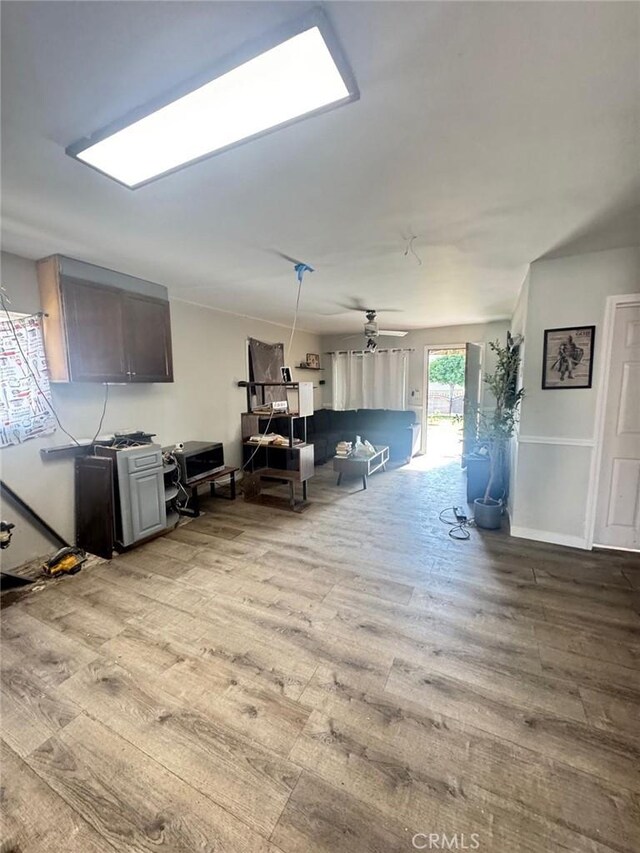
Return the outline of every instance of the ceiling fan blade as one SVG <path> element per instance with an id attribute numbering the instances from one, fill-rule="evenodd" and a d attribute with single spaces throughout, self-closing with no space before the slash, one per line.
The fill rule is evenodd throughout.
<path id="1" fill-rule="evenodd" d="M 306 263 L 291 256 L 276 249 L 269 249 L 268 251 L 291 263 L 295 265 Z"/>
<path id="2" fill-rule="evenodd" d="M 349 302 L 339 302 L 335 303 L 337 306 L 342 308 L 346 311 L 358 311 L 365 312 L 370 309 L 364 307 L 361 300 L 355 298 L 351 298 Z"/>
<path id="3" fill-rule="evenodd" d="M 363 300 L 358 298 L 352 297 L 350 302 L 341 302 L 335 303 L 337 306 L 342 308 L 346 311 L 357 311 L 365 313 L 371 312 L 378 313 L 388 312 L 401 313 L 404 309 L 394 308 L 375 308 L 367 307 Z"/>
<path id="4" fill-rule="evenodd" d="M 395 337 L 403 337 L 407 335 L 409 331 L 389 330 L 378 330 L 378 336 Z"/>

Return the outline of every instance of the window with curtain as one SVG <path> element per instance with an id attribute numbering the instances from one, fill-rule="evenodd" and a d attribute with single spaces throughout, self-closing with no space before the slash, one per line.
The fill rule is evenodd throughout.
<path id="1" fill-rule="evenodd" d="M 379 350 L 374 353 L 356 351 L 331 353 L 332 389 L 332 408 L 336 410 L 363 409 L 407 410 L 408 394 L 408 350 Z"/>
<path id="2" fill-rule="evenodd" d="M 39 315 L 23 316 L 10 315 L 0 322 L 0 447 L 18 444 L 28 439 L 53 433 L 55 426 L 55 421 L 50 408 L 50 389 L 42 333 L 42 320 Z"/>

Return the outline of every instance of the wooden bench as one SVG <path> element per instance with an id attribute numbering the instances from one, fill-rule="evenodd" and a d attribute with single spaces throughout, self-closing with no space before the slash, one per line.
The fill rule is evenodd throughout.
<path id="1" fill-rule="evenodd" d="M 181 510 L 181 513 L 197 518 L 200 514 L 200 507 L 198 491 L 198 487 L 205 483 L 209 483 L 210 487 L 210 496 L 232 500 L 236 500 L 236 483 L 235 476 L 239 469 L 236 467 L 227 466 L 222 469 L 212 474 L 203 477 L 185 487 L 190 490 L 189 502 L 190 506 Z M 228 497 L 222 495 L 216 492 L 215 487 L 215 483 L 219 480 L 226 477 L 230 477 L 230 492 Z"/>

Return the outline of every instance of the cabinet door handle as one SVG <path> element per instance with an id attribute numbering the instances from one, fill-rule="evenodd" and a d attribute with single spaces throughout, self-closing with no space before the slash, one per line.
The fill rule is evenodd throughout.
<path id="1" fill-rule="evenodd" d="M 130 372 L 130 375 L 134 376 L 137 375 L 136 372 Z"/>

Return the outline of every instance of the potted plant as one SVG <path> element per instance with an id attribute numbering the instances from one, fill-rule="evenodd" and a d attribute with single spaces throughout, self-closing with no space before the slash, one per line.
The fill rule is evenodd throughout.
<path id="1" fill-rule="evenodd" d="M 497 500 L 491 497 L 491 491 L 498 478 L 502 476 L 506 483 L 506 452 L 517 425 L 521 400 L 524 394 L 524 389 L 517 389 L 517 383 L 520 361 L 519 347 L 501 346 L 499 341 L 489 342 L 489 346 L 496 357 L 496 366 L 493 373 L 486 373 L 484 377 L 485 384 L 491 392 L 495 401 L 495 407 L 492 412 L 478 411 L 478 440 L 487 450 L 490 462 L 488 483 L 483 497 L 474 500 L 474 519 L 477 526 L 486 529 L 500 529 L 503 506 L 503 499 Z"/>

